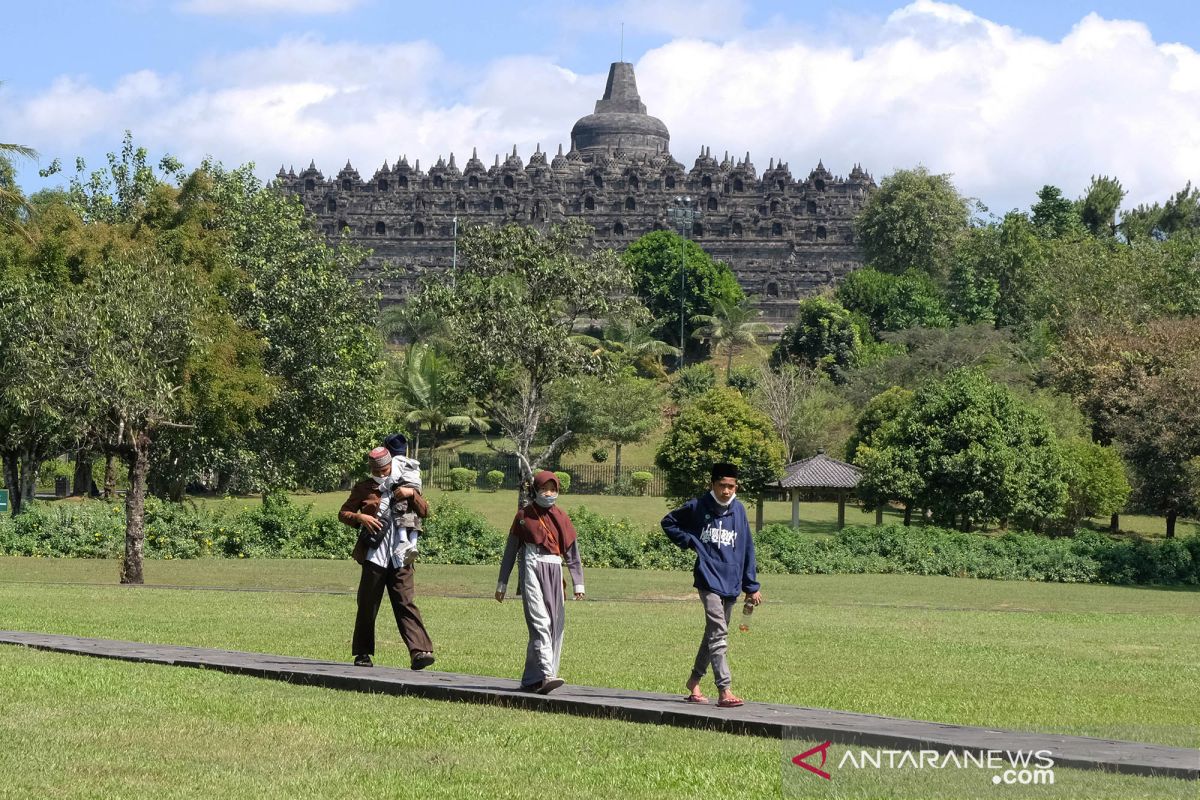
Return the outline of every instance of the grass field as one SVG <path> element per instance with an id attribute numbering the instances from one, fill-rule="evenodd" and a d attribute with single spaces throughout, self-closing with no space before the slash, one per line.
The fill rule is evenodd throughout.
<path id="1" fill-rule="evenodd" d="M 782 745 L 774 740 L 399 698 L 377 698 L 179 669 L 107 662 L 0 647 L 0 778 L 0 794 L 75 796 L 178 796 L 515 797 L 528 791 L 572 797 L 751 797 L 780 795 Z M 733 635 L 731 658 L 737 691 L 747 698 L 977 725 L 1071 733 L 1196 747 L 1200 702 L 1200 592 L 879 575 L 875 576 L 769 576 L 750 633 Z M 162 584 L 256 588 L 268 591 L 199 591 L 117 587 L 113 562 L 0 558 L 0 627 L 346 659 L 354 604 L 355 567 L 347 562 L 149 562 L 147 579 Z M 563 674 L 572 683 L 680 692 L 702 625 L 687 573 L 592 570 L 587 575 L 589 600 L 569 603 Z M 519 603 L 489 600 L 496 573 L 491 567 L 419 567 L 418 598 L 437 646 L 441 670 L 514 677 L 520 671 L 525 633 Z M 834 796 L 993 797 L 997 790 L 975 772 L 929 774 L 838 772 Z M 1035 797 L 1196 797 L 1196 783 L 1056 770 L 1056 786 L 1024 790 Z M 380 614 L 380 664 L 407 663 L 389 616 Z"/>

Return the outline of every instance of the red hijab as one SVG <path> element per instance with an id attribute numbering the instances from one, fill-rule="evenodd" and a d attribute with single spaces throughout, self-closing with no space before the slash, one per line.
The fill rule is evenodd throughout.
<path id="1" fill-rule="evenodd" d="M 526 507 L 518 511 L 509 533 L 518 536 L 523 542 L 541 545 L 555 553 L 554 543 L 558 545 L 557 554 L 562 555 L 574 544 L 577 538 L 576 531 L 567 513 L 557 506 L 543 508 L 535 503 L 531 503 Z M 552 482 L 558 491 L 559 481 L 552 471 L 544 470 L 534 475 L 534 493 Z"/>

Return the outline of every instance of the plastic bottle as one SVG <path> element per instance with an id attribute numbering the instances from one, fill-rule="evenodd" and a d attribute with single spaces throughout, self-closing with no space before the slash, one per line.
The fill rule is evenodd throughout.
<path id="1" fill-rule="evenodd" d="M 744 632 L 749 632 L 750 628 L 750 615 L 753 613 L 755 606 L 753 602 L 747 599 L 743 606 L 742 619 L 739 625 L 739 631 Z"/>

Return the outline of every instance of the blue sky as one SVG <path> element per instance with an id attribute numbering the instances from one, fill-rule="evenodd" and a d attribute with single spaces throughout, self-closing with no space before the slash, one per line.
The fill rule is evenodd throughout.
<path id="1" fill-rule="evenodd" d="M 476 145 L 487 162 L 497 152 L 567 143 L 571 123 L 589 111 L 620 48 L 620 22 L 625 22 L 624 56 L 636 65 L 644 101 L 670 127 L 674 156 L 689 165 L 701 145 L 751 156 L 762 170 L 770 157 L 786 159 L 795 174 L 806 174 L 819 158 L 842 175 L 858 161 L 878 177 L 916 162 L 953 175 L 960 187 L 998 211 L 1025 204 L 1046 181 L 1077 195 L 1093 173 L 1117 174 L 1130 191 L 1129 204 L 1164 197 L 1200 171 L 1200 14 L 1183 2 L 913 2 L 773 0 L 631 0 L 590 4 L 473 2 L 417 3 L 374 0 L 102 0 L 76 3 L 10 4 L 3 14 L 6 44 L 0 59 L 0 139 L 35 146 L 44 163 L 84 155 L 93 165 L 118 145 L 126 127 L 156 155 L 169 151 L 193 164 L 206 154 L 230 164 L 254 161 L 265 178 L 284 163 L 335 171 L 349 158 L 365 174 L 403 154 L 429 162 L 453 149 L 463 160 Z M 21 181 L 30 190 L 44 185 L 31 164 L 22 164 Z"/>

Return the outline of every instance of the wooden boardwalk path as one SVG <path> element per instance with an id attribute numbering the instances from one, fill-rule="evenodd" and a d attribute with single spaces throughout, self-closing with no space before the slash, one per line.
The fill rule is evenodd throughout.
<path id="1" fill-rule="evenodd" d="M 442 672 L 378 667 L 363 669 L 346 663 L 287 656 L 16 631 L 0 631 L 0 643 L 73 654 L 153 664 L 194 667 L 328 688 L 500 705 L 510 707 L 716 730 L 726 732 L 889 749 L 950 751 L 1050 751 L 1056 766 L 1200 780 L 1200 750 L 1094 738 L 991 729 L 788 705 L 748 702 L 740 708 L 728 709 L 685 703 L 684 696 L 597 687 L 567 685 L 546 697 L 520 691 L 516 680 Z"/>

